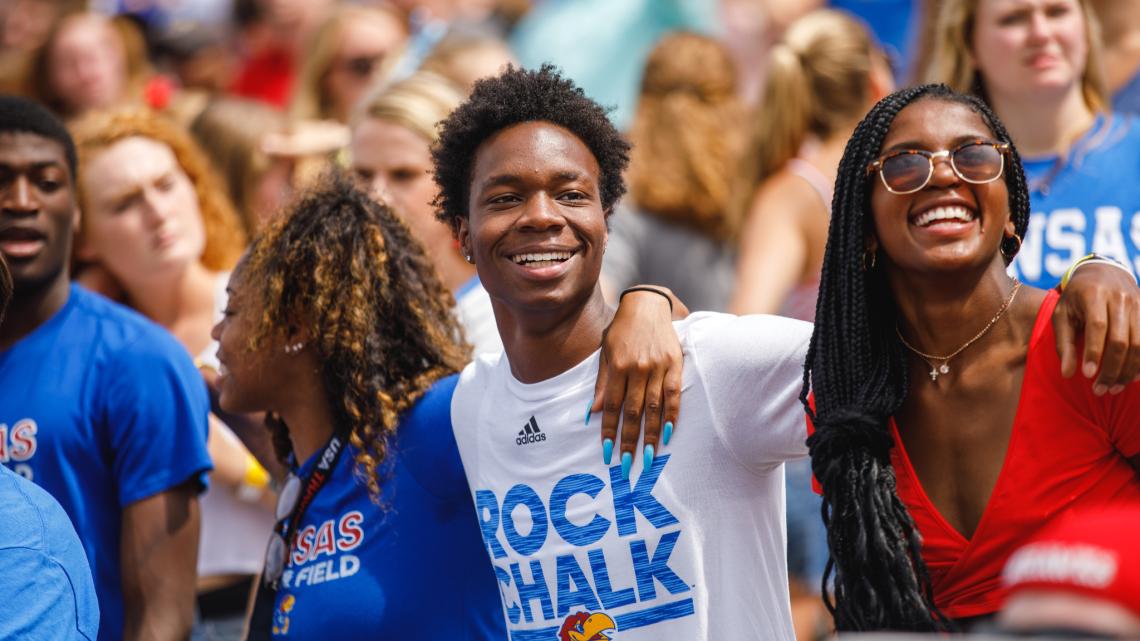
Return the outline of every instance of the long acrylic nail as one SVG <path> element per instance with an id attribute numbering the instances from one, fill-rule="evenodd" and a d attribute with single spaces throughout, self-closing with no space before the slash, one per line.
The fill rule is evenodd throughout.
<path id="1" fill-rule="evenodd" d="M 1096 363 L 1089 361 L 1091 362 L 1086 362 L 1083 366 L 1083 373 L 1086 378 L 1091 378 L 1095 375 L 1097 371 L 1097 367 Z"/>
<path id="2" fill-rule="evenodd" d="M 1095 384 L 1093 387 L 1093 391 L 1095 395 L 1099 396 L 1103 396 L 1108 390 L 1106 386 L 1102 384 Z"/>
<path id="3" fill-rule="evenodd" d="M 1121 392 L 1126 388 L 1122 385 L 1114 385 L 1109 389 L 1109 393 L 1113 395 L 1119 394 Z"/>
<path id="4" fill-rule="evenodd" d="M 631 466 L 632 464 L 632 456 L 631 452 L 622 452 L 621 463 L 622 478 L 628 481 Z"/>
<path id="5" fill-rule="evenodd" d="M 611 462 L 614 445 L 613 439 L 607 438 L 603 442 L 603 458 L 604 464 L 608 466 Z"/>
<path id="6" fill-rule="evenodd" d="M 651 469 L 654 457 L 654 445 L 645 445 L 643 454 L 644 464 L 644 472 L 647 472 Z"/>
<path id="7" fill-rule="evenodd" d="M 674 427 L 672 421 L 668 421 L 664 424 L 663 431 L 663 445 L 668 445 L 672 435 Z"/>
<path id="8" fill-rule="evenodd" d="M 585 418 L 585 426 L 589 424 L 592 412 L 593 400 L 591 400 L 588 404 L 586 413 Z"/>

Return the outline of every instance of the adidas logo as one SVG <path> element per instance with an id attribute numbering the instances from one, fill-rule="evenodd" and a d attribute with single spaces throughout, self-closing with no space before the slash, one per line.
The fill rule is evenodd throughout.
<path id="1" fill-rule="evenodd" d="M 546 435 L 540 429 L 533 415 L 524 425 L 524 429 L 520 430 L 516 439 L 516 444 L 520 446 L 540 442 L 546 440 Z"/>

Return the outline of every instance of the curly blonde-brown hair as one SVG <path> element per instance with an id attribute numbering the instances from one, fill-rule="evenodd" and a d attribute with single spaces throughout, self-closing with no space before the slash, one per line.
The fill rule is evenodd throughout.
<path id="1" fill-rule="evenodd" d="M 321 375 L 338 432 L 347 435 L 356 452 L 356 470 L 374 500 L 379 499 L 381 479 L 378 472 L 387 455 L 400 418 L 436 381 L 461 369 L 471 354 L 452 310 L 455 301 L 439 279 L 430 258 L 394 211 L 355 188 L 349 177 L 336 173 L 327 175 L 270 224 L 256 240 L 238 269 L 244 283 L 250 283 L 262 314 L 251 336 L 250 349 L 254 350 L 292 330 L 307 332 L 321 364 Z M 284 425 L 278 420 L 270 420 L 275 447 L 283 461 L 292 448 Z"/>
<path id="2" fill-rule="evenodd" d="M 134 137 L 142 137 L 162 143 L 170 148 L 180 166 L 194 186 L 205 229 L 205 246 L 200 261 L 205 268 L 215 271 L 230 270 L 240 257 L 246 245 L 247 239 L 236 211 L 226 195 L 225 187 L 201 150 L 185 130 L 174 122 L 153 111 L 143 108 L 124 108 L 89 114 L 77 121 L 71 128 L 79 156 L 79 174 L 93 155 L 119 141 Z M 89 205 L 82 181 L 76 181 L 81 209 L 86 209 Z M 79 226 L 78 234 L 82 237 L 83 225 Z"/>
<path id="3" fill-rule="evenodd" d="M 738 224 L 729 208 L 736 168 L 742 154 L 746 111 L 737 94 L 735 65 L 727 51 L 714 39 L 691 33 L 680 32 L 663 37 L 649 56 L 643 79 L 640 98 L 630 136 L 633 147 L 628 175 L 631 196 L 637 205 L 652 215 L 691 226 L 714 238 L 727 238 L 734 234 Z"/>

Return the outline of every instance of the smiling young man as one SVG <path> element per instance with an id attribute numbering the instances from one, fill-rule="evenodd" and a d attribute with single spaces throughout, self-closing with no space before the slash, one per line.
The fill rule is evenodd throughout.
<path id="1" fill-rule="evenodd" d="M 75 194 L 76 153 L 72 139 L 60 121 L 40 105 L 25 99 L 0 95 L 0 252 L 10 268 L 14 285 L 13 301 L 0 326 L 0 462 L 47 490 L 60 503 L 75 526 L 91 566 L 101 612 L 100 640 L 181 639 L 188 636 L 192 619 L 199 524 L 197 498 L 210 464 L 205 444 L 208 403 L 205 387 L 185 350 L 165 331 L 135 313 L 70 284 L 68 268 L 73 232 L 79 218 Z"/>
<path id="2" fill-rule="evenodd" d="M 512 639 L 793 639 L 785 559 L 783 460 L 806 456 L 804 423 L 797 396 L 810 325 L 783 318 L 696 314 L 676 325 L 685 353 L 681 415 L 667 455 L 655 456 L 648 446 L 637 470 L 628 451 L 615 462 L 595 444 L 586 411 L 591 403 L 603 331 L 611 315 L 597 284 L 608 230 L 605 222 L 622 192 L 628 147 L 597 104 L 548 66 L 538 71 L 512 70 L 477 85 L 470 99 L 445 122 L 434 156 L 441 218 L 452 224 L 491 297 L 506 355 L 481 358 L 465 370 L 451 406 L 456 436 L 477 509 L 486 550 L 493 562 Z"/>

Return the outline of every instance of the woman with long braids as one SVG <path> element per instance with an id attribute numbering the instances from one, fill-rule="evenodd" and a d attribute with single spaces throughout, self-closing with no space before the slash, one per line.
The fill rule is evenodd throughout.
<path id="1" fill-rule="evenodd" d="M 879 102 L 856 128 L 840 164 L 802 397 L 816 430 L 808 440 L 814 473 L 822 487 L 834 585 L 830 608 L 838 630 L 904 629 L 941 631 L 996 612 L 1002 600 L 1000 571 L 1010 553 L 1054 516 L 1071 508 L 1140 498 L 1140 386 L 1129 384 L 1118 395 L 1097 394 L 1087 377 L 1062 378 L 1051 317 L 1059 296 L 1021 284 L 1006 273 L 1029 221 L 1029 196 L 1020 159 L 1004 127 L 984 103 L 937 84 L 898 91 Z M 1122 308 L 1136 314 L 1134 298 Z"/>
<path id="2" fill-rule="evenodd" d="M 391 209 L 372 200 L 343 177 L 335 176 L 300 198 L 256 240 L 231 277 L 227 310 L 213 332 L 222 366 L 217 384 L 222 408 L 232 412 L 270 412 L 275 447 L 294 472 L 279 494 L 278 527 L 268 553 L 249 638 L 326 638 L 333 628 L 338 639 L 406 638 L 501 639 L 505 636 L 494 575 L 483 551 L 476 519 L 451 431 L 449 409 L 455 375 L 468 359 L 446 292 L 421 246 Z"/>

